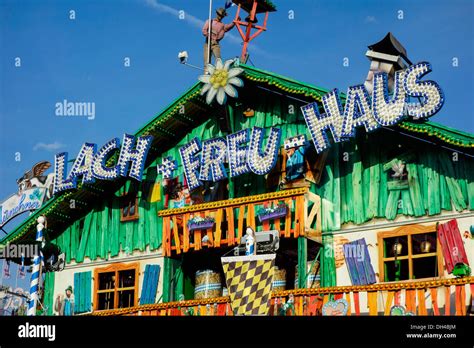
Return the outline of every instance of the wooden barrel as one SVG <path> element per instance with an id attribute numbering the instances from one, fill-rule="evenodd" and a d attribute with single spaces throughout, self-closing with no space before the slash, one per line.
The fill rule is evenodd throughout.
<path id="1" fill-rule="evenodd" d="M 278 267 L 274 267 L 274 275 L 272 283 L 272 290 L 277 291 L 287 290 L 286 289 L 286 270 L 284 269 L 279 269 Z"/>
<path id="2" fill-rule="evenodd" d="M 307 270 L 308 274 L 306 280 L 306 288 L 316 288 L 320 287 L 320 266 L 319 261 L 315 261 L 313 265 L 313 261 L 308 261 L 307 264 Z M 299 288 L 298 287 L 298 265 L 296 265 L 295 270 L 295 289 Z"/>
<path id="3" fill-rule="evenodd" d="M 211 270 L 205 270 L 196 272 L 195 281 L 194 299 L 205 299 L 218 297 L 222 296 L 222 291 L 221 278 L 220 274 L 215 272 Z"/>

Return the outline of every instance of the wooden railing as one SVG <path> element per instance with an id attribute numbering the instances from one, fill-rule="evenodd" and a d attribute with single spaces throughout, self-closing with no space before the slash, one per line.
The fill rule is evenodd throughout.
<path id="1" fill-rule="evenodd" d="M 163 248 L 164 256 L 169 256 L 173 253 L 178 254 L 192 250 L 200 250 L 203 246 L 212 247 L 230 246 L 238 244 L 247 226 L 251 227 L 255 230 L 279 230 L 281 237 L 297 237 L 305 235 L 310 229 L 312 221 L 316 221 L 319 216 L 319 197 L 309 192 L 305 187 L 283 191 L 213 202 L 194 205 L 186 207 L 159 211 L 158 215 L 163 218 Z M 257 214 L 260 207 L 275 207 L 280 203 L 284 203 L 288 208 L 288 214 L 283 218 L 279 218 L 260 223 Z M 214 218 L 215 222 L 212 228 L 189 231 L 188 221 L 197 216 Z M 313 209 L 308 213 L 308 202 L 313 204 Z M 207 234 L 207 241 L 203 244 L 202 239 Z"/>
<path id="2" fill-rule="evenodd" d="M 310 316 L 321 315 L 323 305 L 329 301 L 331 296 L 335 299 L 344 298 L 349 304 L 349 309 L 347 315 L 355 316 L 360 315 L 389 315 L 391 307 L 397 304 L 403 306 L 408 311 L 416 315 L 456 315 L 465 316 L 474 291 L 474 277 L 465 277 L 467 278 L 444 279 L 429 281 L 414 281 L 394 283 L 383 283 L 365 286 L 348 286 L 290 290 L 273 292 L 270 305 L 270 315 L 303 315 Z M 104 316 L 113 315 L 152 316 L 156 315 L 163 316 L 205 315 L 230 316 L 232 312 L 228 296 L 210 299 L 173 302 L 144 305 L 130 308 L 96 312 L 91 315 Z M 471 295 L 465 290 L 468 285 L 471 289 Z M 284 306 L 291 298 L 292 304 Z"/>

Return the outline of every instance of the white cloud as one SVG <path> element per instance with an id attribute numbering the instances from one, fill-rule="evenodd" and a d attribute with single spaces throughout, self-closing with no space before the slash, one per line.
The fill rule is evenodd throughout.
<path id="1" fill-rule="evenodd" d="M 51 151 L 55 151 L 64 147 L 65 145 L 57 141 L 55 141 L 55 142 L 47 144 L 47 143 L 40 142 L 36 144 L 33 148 L 34 151 L 41 150 Z"/>
<path id="2" fill-rule="evenodd" d="M 365 18 L 365 22 L 368 23 L 375 23 L 376 21 L 376 20 L 375 16 L 368 16 Z"/>
<path id="3" fill-rule="evenodd" d="M 160 3 L 156 0 L 144 0 L 147 5 L 152 8 L 162 13 L 170 14 L 178 18 L 179 14 L 179 10 L 170 6 Z M 186 13 L 183 20 L 187 22 L 193 26 L 200 29 L 204 26 L 205 20 L 202 20 L 188 13 Z M 252 43 L 248 49 L 251 53 L 256 53 L 265 57 L 270 57 L 275 58 L 275 56 L 258 47 L 258 46 Z M 225 34 L 225 39 L 229 39 L 229 41 L 235 44 L 242 45 L 242 40 L 240 36 L 233 34 L 229 32 Z"/>

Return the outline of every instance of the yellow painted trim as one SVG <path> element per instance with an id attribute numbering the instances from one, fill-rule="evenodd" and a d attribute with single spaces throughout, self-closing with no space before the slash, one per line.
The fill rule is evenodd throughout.
<path id="1" fill-rule="evenodd" d="M 307 188 L 299 188 L 295 189 L 267 193 L 263 194 L 244 197 L 225 200 L 194 205 L 181 208 L 176 208 L 164 210 L 158 212 L 158 216 L 164 217 L 167 216 L 192 212 L 215 209 L 226 207 L 238 206 L 239 205 L 246 204 L 275 199 L 284 198 L 305 194 L 307 192 Z"/>
<path id="2" fill-rule="evenodd" d="M 386 291 L 397 291 L 403 289 L 422 289 L 456 285 L 470 284 L 474 284 L 474 277 L 470 277 L 460 278 L 442 279 L 430 281 L 409 281 L 393 283 L 384 283 L 360 286 L 349 286 L 329 287 L 305 289 L 296 289 L 273 292 L 271 298 L 284 297 L 290 296 L 290 294 L 298 296 L 303 295 L 314 295 L 323 294 L 327 295 L 337 293 L 361 292 Z M 103 316 L 128 314 L 143 311 L 159 310 L 172 308 L 187 307 L 218 303 L 230 303 L 230 297 L 219 297 L 217 298 L 170 302 L 166 303 L 152 304 L 113 310 L 96 312 L 85 315 Z"/>

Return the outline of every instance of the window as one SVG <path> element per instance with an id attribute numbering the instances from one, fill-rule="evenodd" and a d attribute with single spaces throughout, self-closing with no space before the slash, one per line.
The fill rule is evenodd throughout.
<path id="1" fill-rule="evenodd" d="M 389 232 L 378 233 L 379 261 L 380 280 L 386 282 L 440 277 L 443 273 L 443 267 L 441 253 L 441 248 L 437 239 L 436 226 L 407 225 Z"/>
<path id="2" fill-rule="evenodd" d="M 138 209 L 138 198 L 136 194 L 132 194 L 130 193 L 128 194 L 124 194 L 121 198 L 121 222 L 126 221 L 131 221 L 136 220 L 139 218 Z"/>
<path id="3" fill-rule="evenodd" d="M 139 268 L 138 263 L 133 264 L 117 264 L 95 270 L 95 275 L 94 280 L 95 284 L 94 293 L 95 297 L 94 306 L 94 310 L 105 310 L 132 307 L 137 305 L 138 273 Z"/>

